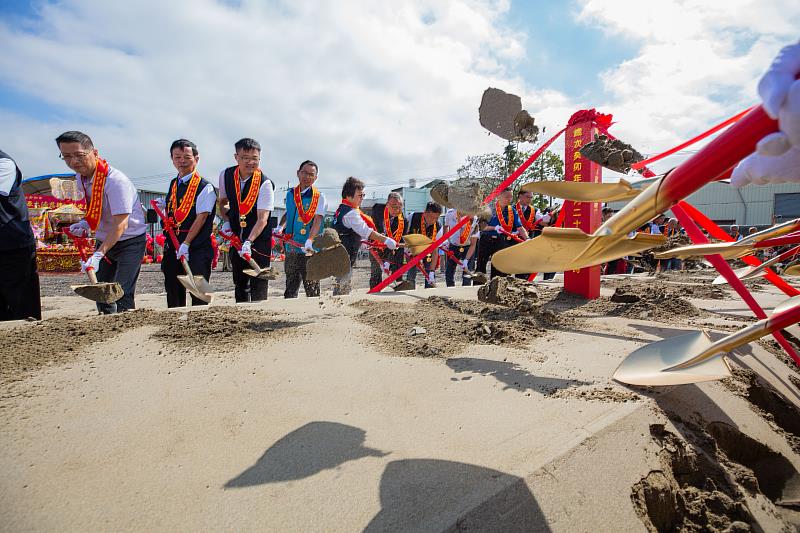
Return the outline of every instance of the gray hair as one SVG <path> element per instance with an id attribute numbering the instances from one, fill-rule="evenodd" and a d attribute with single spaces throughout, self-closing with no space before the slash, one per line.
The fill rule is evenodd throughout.
<path id="1" fill-rule="evenodd" d="M 387 197 L 387 201 L 394 199 L 398 200 L 399 202 L 403 203 L 403 198 L 401 194 L 398 192 L 394 191 L 389 193 Z"/>

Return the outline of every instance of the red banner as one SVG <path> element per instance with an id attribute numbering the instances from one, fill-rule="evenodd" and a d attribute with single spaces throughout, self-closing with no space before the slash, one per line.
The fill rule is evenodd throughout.
<path id="1" fill-rule="evenodd" d="M 564 181 L 599 183 L 602 181 L 601 166 L 582 156 L 580 152 L 581 147 L 592 141 L 597 130 L 593 121 L 586 121 L 575 124 L 571 124 L 567 127 L 565 135 L 565 164 Z M 586 202 L 571 202 L 563 207 L 565 227 L 581 229 L 585 234 L 591 234 L 601 225 L 601 204 Z M 576 294 L 588 299 L 593 299 L 599 297 L 600 291 L 600 265 L 564 272 L 564 286 L 566 291 Z"/>

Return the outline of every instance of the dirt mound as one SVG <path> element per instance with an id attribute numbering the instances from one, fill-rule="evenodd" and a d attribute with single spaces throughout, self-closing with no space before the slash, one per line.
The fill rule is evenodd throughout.
<path id="1" fill-rule="evenodd" d="M 668 322 L 673 322 L 678 318 L 683 318 L 710 315 L 705 311 L 701 310 L 688 301 L 681 297 L 683 289 L 674 289 L 666 285 L 642 284 L 632 284 L 619 285 L 611 297 L 602 296 L 594 300 L 585 300 L 577 296 L 562 291 L 549 301 L 545 303 L 545 308 L 561 308 L 567 315 L 582 312 L 588 312 L 612 316 Z"/>
<path id="2" fill-rule="evenodd" d="M 610 386 L 603 387 L 562 389 L 552 395 L 557 398 L 573 398 L 590 401 L 600 401 L 614 403 L 624 403 L 630 401 L 636 401 L 640 399 L 639 395 L 630 391 L 616 389 Z"/>
<path id="3" fill-rule="evenodd" d="M 234 352 L 243 344 L 270 339 L 299 324 L 277 319 L 273 313 L 257 310 L 232 307 L 212 307 L 186 312 L 138 310 L 118 314 L 85 318 L 54 318 L 24 325 L 4 331 L 4 341 L 0 347 L 0 382 L 21 380 L 29 373 L 51 364 L 59 364 L 75 359 L 83 349 L 95 343 L 109 340 L 124 332 L 147 326 L 153 326 L 159 329 L 151 336 L 163 342 L 168 352 L 183 354 L 193 351 L 208 349 L 216 353 Z"/>
<path id="4" fill-rule="evenodd" d="M 390 355 L 446 358 L 459 352 L 471 344 L 491 344 L 524 347 L 534 338 L 544 334 L 547 328 L 552 328 L 558 321 L 554 314 L 535 307 L 527 311 L 473 301 L 454 300 L 449 298 L 435 296 L 417 302 L 413 305 L 370 300 L 363 300 L 352 304 L 355 308 L 365 311 L 356 317 L 361 322 L 371 326 L 380 332 L 369 339 Z"/>
<path id="5" fill-rule="evenodd" d="M 506 277 L 495 277 L 488 284 L 482 285 L 478 291 L 478 299 L 483 302 L 519 308 L 520 307 L 531 308 L 539 299 L 539 295 L 534 285 L 526 281 L 513 277 L 508 276 Z"/>
<path id="6" fill-rule="evenodd" d="M 631 165 L 644 159 L 642 155 L 630 145 L 618 139 L 611 140 L 605 135 L 599 135 L 595 134 L 594 141 L 589 142 L 580 149 L 580 153 L 586 158 L 607 168 L 613 171 L 625 174 L 631 171 Z"/>

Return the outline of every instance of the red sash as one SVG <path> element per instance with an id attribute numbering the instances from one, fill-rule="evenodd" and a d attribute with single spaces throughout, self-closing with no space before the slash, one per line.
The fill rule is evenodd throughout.
<path id="1" fill-rule="evenodd" d="M 101 216 L 103 203 L 104 188 L 109 169 L 109 165 L 105 160 L 98 158 L 95 169 L 93 182 L 91 188 L 91 198 L 84 217 L 93 232 L 96 231 Z M 84 187 L 84 191 L 86 190 L 85 183 L 83 183 Z"/>
<path id="2" fill-rule="evenodd" d="M 186 219 L 194 204 L 195 196 L 201 180 L 201 176 L 194 171 L 189 181 L 187 190 L 176 209 L 177 199 L 177 187 L 180 177 L 174 181 L 171 191 L 168 208 L 168 215 L 171 213 L 178 226 Z"/>

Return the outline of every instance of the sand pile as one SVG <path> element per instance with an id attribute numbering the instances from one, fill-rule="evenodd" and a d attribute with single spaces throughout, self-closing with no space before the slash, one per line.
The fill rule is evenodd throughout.
<path id="1" fill-rule="evenodd" d="M 605 135 L 599 135 L 595 134 L 594 141 L 590 142 L 583 146 L 580 150 L 581 155 L 592 161 L 597 163 L 613 171 L 627 174 L 631 169 L 631 165 L 644 159 L 642 155 L 630 145 L 618 139 L 611 140 Z"/>
<path id="2" fill-rule="evenodd" d="M 517 308 L 531 309 L 533 306 L 538 305 L 539 294 L 535 286 L 527 281 L 512 277 L 496 277 L 487 284 L 481 286 L 478 292 L 478 299 L 483 302 Z"/>
<path id="3" fill-rule="evenodd" d="M 379 346 L 387 353 L 400 356 L 447 357 L 457 354 L 470 344 L 491 344 L 524 347 L 530 340 L 543 334 L 559 321 L 554 314 L 540 310 L 538 306 L 524 310 L 480 302 L 456 300 L 437 296 L 419 301 L 413 305 L 369 300 L 363 300 L 352 304 L 355 308 L 365 311 L 356 317 L 360 322 L 370 325 L 376 330 L 376 334 L 370 337 L 370 341 Z"/>
<path id="4" fill-rule="evenodd" d="M 4 331 L 4 341 L 0 347 L 0 382 L 15 381 L 44 366 L 61 363 L 78 357 L 83 349 L 95 343 L 109 340 L 124 332 L 147 326 L 158 327 L 151 337 L 164 343 L 164 349 L 169 352 L 182 354 L 206 349 L 218 353 L 234 352 L 244 344 L 276 338 L 301 324 L 278 319 L 275 314 L 259 310 L 220 306 L 186 312 L 139 310 L 118 314 L 88 318 L 53 318 L 20 326 Z"/>

